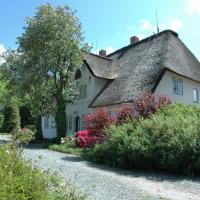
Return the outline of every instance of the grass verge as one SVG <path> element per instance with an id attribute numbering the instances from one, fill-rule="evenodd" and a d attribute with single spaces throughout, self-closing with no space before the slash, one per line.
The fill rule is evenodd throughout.
<path id="1" fill-rule="evenodd" d="M 43 172 L 37 168 L 31 165 L 31 163 L 23 159 L 21 154 L 22 150 L 18 148 L 13 144 L 0 144 L 0 184 L 1 182 L 0 191 L 0 199 L 5 200 L 39 200 L 85 200 L 85 195 L 79 192 L 71 185 L 70 185 L 55 175 L 53 175 L 48 172 Z"/>

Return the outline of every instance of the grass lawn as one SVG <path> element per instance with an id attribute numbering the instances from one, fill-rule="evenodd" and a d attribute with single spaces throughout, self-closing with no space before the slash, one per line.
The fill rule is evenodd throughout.
<path id="1" fill-rule="evenodd" d="M 77 155 L 81 155 L 83 151 L 83 149 L 79 148 L 76 147 L 70 144 L 50 144 L 48 147 L 48 149 L 64 153 Z"/>

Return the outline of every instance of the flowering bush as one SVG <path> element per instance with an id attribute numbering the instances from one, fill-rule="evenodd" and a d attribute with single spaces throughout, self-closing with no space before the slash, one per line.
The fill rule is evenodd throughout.
<path id="1" fill-rule="evenodd" d="M 117 124 L 120 124 L 126 121 L 128 120 L 126 119 L 133 119 L 134 115 L 133 117 L 133 106 L 128 105 L 126 106 L 121 107 L 117 113 Z"/>
<path id="2" fill-rule="evenodd" d="M 144 93 L 137 97 L 134 103 L 134 109 L 138 114 L 138 116 L 147 117 L 152 114 L 154 113 L 163 106 L 166 105 L 171 104 L 171 102 L 170 98 L 164 95 L 152 94 L 154 93 L 148 92 L 144 92 Z"/>
<path id="3" fill-rule="evenodd" d="M 110 124 L 114 123 L 114 119 L 109 115 L 106 109 L 100 108 L 99 109 L 95 109 L 97 110 L 93 113 L 85 116 L 84 119 L 85 124 L 84 127 L 87 130 L 91 130 L 92 134 L 95 136 L 102 137 L 104 135 L 104 131 Z"/>
<path id="4" fill-rule="evenodd" d="M 32 131 L 32 130 L 25 128 L 21 128 L 23 129 L 20 129 L 14 133 L 14 139 L 18 140 L 19 142 L 23 144 L 27 144 L 34 138 L 35 134 L 36 131 Z"/>
<path id="5" fill-rule="evenodd" d="M 88 148 L 93 146 L 98 143 L 101 143 L 102 142 L 104 137 L 100 136 L 97 136 L 93 134 L 91 130 L 84 130 L 82 131 L 78 131 L 75 136 L 76 138 L 76 146 L 80 148 Z"/>

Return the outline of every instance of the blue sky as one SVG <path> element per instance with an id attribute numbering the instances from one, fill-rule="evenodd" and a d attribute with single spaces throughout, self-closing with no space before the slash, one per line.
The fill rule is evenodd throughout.
<path id="1" fill-rule="evenodd" d="M 21 35 L 23 31 L 24 21 L 25 17 L 34 15 L 35 8 L 40 5 L 48 2 L 54 5 L 68 5 L 73 10 L 77 10 L 77 14 L 82 24 L 82 30 L 84 31 L 85 41 L 93 45 L 93 53 L 101 49 L 106 49 L 109 53 L 121 47 L 129 44 L 129 38 L 134 35 L 138 36 L 142 39 L 156 32 L 155 27 L 156 23 L 155 14 L 155 6 L 157 9 L 160 30 L 171 29 L 178 32 L 180 38 L 197 57 L 200 61 L 200 0 L 47 0 L 1 0 L 0 3 L 0 53 L 6 48 L 16 48 L 16 38 Z"/>

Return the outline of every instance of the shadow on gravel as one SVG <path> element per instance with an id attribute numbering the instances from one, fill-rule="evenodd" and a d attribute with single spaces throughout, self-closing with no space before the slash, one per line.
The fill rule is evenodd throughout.
<path id="1" fill-rule="evenodd" d="M 102 164 L 96 164 L 88 161 L 87 164 L 87 166 L 95 169 L 100 170 L 106 171 L 114 173 L 118 175 L 121 175 L 129 177 L 138 178 L 144 178 L 152 181 L 159 182 L 166 182 L 164 181 L 171 182 L 190 181 L 194 183 L 194 182 L 198 184 L 199 184 L 199 188 L 200 186 L 200 177 L 196 177 L 192 178 L 187 176 L 176 175 L 174 174 L 170 174 L 166 172 L 160 172 L 139 170 L 127 170 L 119 168 L 110 167 Z"/>
<path id="2" fill-rule="evenodd" d="M 190 181 L 194 183 L 194 182 L 200 185 L 200 177 L 197 177 L 193 178 L 185 176 L 169 174 L 170 173 L 164 172 L 147 171 L 141 170 L 127 170 L 115 167 L 105 166 L 107 165 L 101 164 L 97 164 L 86 160 L 78 156 L 67 155 L 67 156 L 60 158 L 65 161 L 80 162 L 85 162 L 86 166 L 87 167 L 92 168 L 96 170 L 100 170 L 102 171 L 114 173 L 117 175 L 126 176 L 130 178 L 144 178 L 152 181 L 159 182 L 165 182 L 165 181 L 169 182 L 173 182 Z"/>

